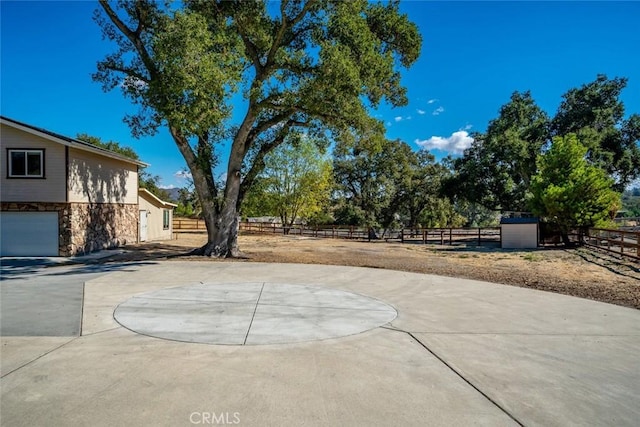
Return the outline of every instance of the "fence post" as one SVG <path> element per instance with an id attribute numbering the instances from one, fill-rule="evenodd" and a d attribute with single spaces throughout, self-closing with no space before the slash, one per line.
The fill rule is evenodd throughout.
<path id="1" fill-rule="evenodd" d="M 478 246 L 481 246 L 481 228 L 478 228 Z"/>
<path id="2" fill-rule="evenodd" d="M 449 244 L 452 245 L 452 228 L 450 228 L 449 231 Z"/>
<path id="3" fill-rule="evenodd" d="M 427 230 L 425 229 L 421 230 L 423 231 L 423 244 L 427 244 Z"/>
<path id="4" fill-rule="evenodd" d="M 444 231 L 442 228 L 440 231 L 441 236 L 440 243 L 442 245 L 444 245 Z"/>

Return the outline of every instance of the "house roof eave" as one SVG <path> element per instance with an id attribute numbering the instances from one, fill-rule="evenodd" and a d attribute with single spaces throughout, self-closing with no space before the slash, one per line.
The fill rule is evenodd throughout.
<path id="1" fill-rule="evenodd" d="M 159 198 L 148 190 L 144 188 L 139 188 L 139 194 L 143 194 L 154 201 L 158 204 L 164 207 L 170 207 L 174 208 L 177 207 L 177 204 L 172 203 L 164 201 Z"/>
<path id="2" fill-rule="evenodd" d="M 146 167 L 150 164 L 127 157 L 103 148 L 98 147 L 86 142 L 75 139 L 40 128 L 0 115 L 0 123 L 43 138 L 66 146 L 97 154 L 136 165 L 140 167 Z"/>

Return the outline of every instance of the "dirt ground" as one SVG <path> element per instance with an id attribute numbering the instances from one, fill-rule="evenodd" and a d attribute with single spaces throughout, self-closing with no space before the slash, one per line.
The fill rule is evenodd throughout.
<path id="1" fill-rule="evenodd" d="M 179 233 L 176 240 L 127 246 L 124 253 L 104 258 L 100 262 L 148 260 L 152 259 L 191 260 L 195 262 L 272 262 L 355 266 L 390 269 L 480 280 L 502 284 L 536 289 L 574 296 L 640 309 L 640 263 L 630 258 L 622 258 L 586 248 L 569 249 L 557 248 L 544 248 L 532 250 L 503 250 L 494 246 L 477 247 L 464 245 L 444 246 L 415 243 L 410 244 L 329 239 L 264 234 L 241 235 L 239 239 L 240 248 L 247 255 L 247 259 L 221 260 L 185 255 L 189 250 L 205 244 L 205 234 Z"/>

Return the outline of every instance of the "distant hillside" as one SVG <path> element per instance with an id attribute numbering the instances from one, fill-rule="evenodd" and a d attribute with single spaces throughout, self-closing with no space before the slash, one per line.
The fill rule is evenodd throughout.
<path id="1" fill-rule="evenodd" d="M 622 198 L 622 210 L 625 211 L 625 217 L 640 217 L 640 187 L 636 187 L 631 189 L 624 192 Z"/>
<path id="2" fill-rule="evenodd" d="M 177 203 L 179 197 L 179 193 L 181 189 L 182 188 L 172 188 L 168 189 L 164 189 L 168 194 L 171 202 L 175 202 Z"/>

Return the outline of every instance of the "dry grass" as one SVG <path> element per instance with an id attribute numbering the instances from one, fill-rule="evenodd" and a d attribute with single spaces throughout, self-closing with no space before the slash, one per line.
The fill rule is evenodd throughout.
<path id="1" fill-rule="evenodd" d="M 584 248 L 572 249 L 542 249 L 522 251 L 486 247 L 446 246 L 341 240 L 263 234 L 239 236 L 240 247 L 249 258 L 245 260 L 212 260 L 208 258 L 184 255 L 188 250 L 203 245 L 206 239 L 205 234 L 179 233 L 176 240 L 130 246 L 125 254 L 110 257 L 102 262 L 165 258 L 208 262 L 267 262 L 321 264 L 371 267 L 432 274 L 473 279 L 554 292 L 640 309 L 640 267 L 637 262 Z"/>

